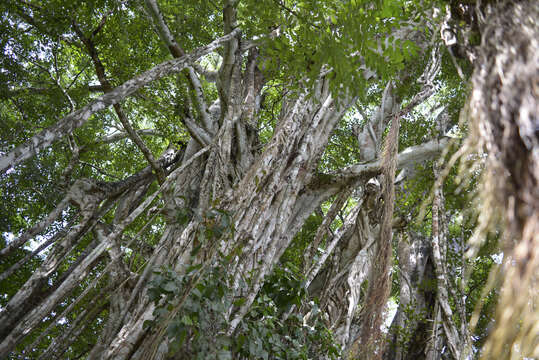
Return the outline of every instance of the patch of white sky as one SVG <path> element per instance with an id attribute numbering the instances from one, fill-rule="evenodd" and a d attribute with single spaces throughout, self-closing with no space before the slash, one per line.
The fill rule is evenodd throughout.
<path id="1" fill-rule="evenodd" d="M 211 53 L 204 56 L 199 60 L 199 64 L 205 69 L 209 71 L 215 71 L 218 69 L 222 62 L 222 57 L 217 53 Z"/>
<path id="2" fill-rule="evenodd" d="M 386 305 L 386 309 L 384 313 L 384 321 L 381 326 L 381 331 L 384 333 L 388 333 L 390 327 L 397 312 L 398 308 L 398 303 L 394 297 L 390 297 Z"/>
<path id="3" fill-rule="evenodd" d="M 64 228 L 68 225 L 68 221 L 64 220 L 67 216 L 67 212 L 65 210 L 62 214 L 62 220 L 53 222 L 49 227 L 49 231 L 41 235 L 37 235 L 28 241 L 24 244 L 23 248 L 28 251 L 34 251 L 41 245 L 47 241 L 55 235 L 60 229 Z M 24 233 L 28 229 L 24 229 L 20 234 L 15 234 L 12 232 L 3 232 L 2 236 L 6 241 L 7 244 L 11 243 Z M 38 254 L 38 256 L 43 257 L 47 254 L 47 250 L 45 249 Z M 23 209 L 18 209 L 18 212 L 22 213 Z"/>
<path id="4" fill-rule="evenodd" d="M 35 50 L 30 51 L 30 55 L 34 55 L 41 61 L 50 56 L 52 49 L 51 45 L 37 40 L 34 40 L 32 44 Z M 28 60 L 24 61 L 25 59 L 21 59 L 21 56 L 17 54 L 17 50 L 12 42 L 8 41 L 5 45 L 3 49 L 5 55 L 9 56 L 20 63 L 20 64 L 25 67 L 32 65 Z M 19 30 L 26 31 L 30 28 L 30 25 L 22 22 L 17 22 L 11 18 L 7 18 L 8 22 L 10 26 L 15 27 Z M 0 71 L 8 71 L 5 69 L 0 67 Z"/>
<path id="5" fill-rule="evenodd" d="M 37 235 L 35 238 L 31 239 L 25 243 L 24 248 L 25 250 L 32 251 L 36 250 L 41 244 L 48 240 L 49 237 L 40 235 Z M 3 232 L 2 235 L 8 244 L 18 238 L 18 236 L 16 236 L 11 232 Z"/>
<path id="6" fill-rule="evenodd" d="M 494 262 L 499 265 L 502 263 L 504 256 L 503 252 L 500 252 L 496 254 L 492 254 L 491 257 Z"/>
<path id="7" fill-rule="evenodd" d="M 423 102 L 415 107 L 413 112 L 420 114 L 423 118 L 434 119 L 444 110 L 444 106 L 439 106 L 440 102 L 440 97 L 438 94 L 443 87 L 441 84 L 436 84 L 436 92 Z M 409 120 L 413 122 L 417 120 L 417 117 L 412 116 Z"/>

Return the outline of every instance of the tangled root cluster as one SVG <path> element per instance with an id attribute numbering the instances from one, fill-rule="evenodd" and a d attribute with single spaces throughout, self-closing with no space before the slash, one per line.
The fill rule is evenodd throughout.
<path id="1" fill-rule="evenodd" d="M 496 7 L 488 9 L 484 16 L 486 20 L 481 28 L 482 42 L 478 50 L 472 82 L 472 91 L 468 110 L 470 133 L 466 143 L 466 148 L 486 155 L 481 190 L 480 229 L 493 229 L 496 219 L 502 219 L 504 226 L 503 238 L 504 262 L 500 273 L 502 277 L 502 289 L 496 317 L 496 325 L 483 351 L 484 358 L 512 359 L 524 356 L 539 357 L 539 120 L 539 2 L 535 0 L 521 1 L 506 1 Z"/>

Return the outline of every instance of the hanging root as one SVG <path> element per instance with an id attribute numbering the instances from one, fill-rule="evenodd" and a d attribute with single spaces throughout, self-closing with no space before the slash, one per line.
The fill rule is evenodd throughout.
<path id="1" fill-rule="evenodd" d="M 383 320 L 383 314 L 390 292 L 390 282 L 389 271 L 391 260 L 392 223 L 393 217 L 395 195 L 394 184 L 398 146 L 398 139 L 400 120 L 400 113 L 393 117 L 390 129 L 385 141 L 382 157 L 383 191 L 384 207 L 379 241 L 375 257 L 376 261 L 373 268 L 368 287 L 366 303 L 363 311 L 364 321 L 359 338 L 351 347 L 350 358 L 356 358 L 360 353 L 367 359 L 380 359 L 382 355 L 382 338 L 381 327 Z"/>
<path id="2" fill-rule="evenodd" d="M 503 277 L 495 327 L 485 346 L 482 356 L 486 358 L 508 359 L 539 356 L 539 138 L 539 28 L 536 23 L 539 18 L 539 2 L 534 0 L 516 2 L 508 1 L 490 10 L 487 21 L 481 30 L 482 40 L 472 80 L 472 91 L 467 114 L 470 125 L 470 134 L 466 142 L 464 160 L 474 153 L 485 154 L 474 161 L 484 162 L 483 177 L 479 191 L 479 224 L 472 240 L 472 248 L 476 251 L 489 231 L 495 232 L 498 220 L 503 220 L 504 228 L 502 247 L 505 259 L 499 276 Z"/>

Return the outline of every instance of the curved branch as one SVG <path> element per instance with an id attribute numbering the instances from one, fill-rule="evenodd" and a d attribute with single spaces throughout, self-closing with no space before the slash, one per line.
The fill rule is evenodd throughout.
<path id="1" fill-rule="evenodd" d="M 309 188 L 317 189 L 331 187 L 339 187 L 360 179 L 368 179 L 381 173 L 381 161 L 378 159 L 374 161 L 353 165 L 331 174 L 321 174 L 317 177 L 309 184 Z M 449 145 L 450 139 L 444 136 L 443 138 L 429 141 L 419 145 L 406 148 L 398 154 L 397 161 L 397 168 L 402 168 L 434 158 L 442 153 L 445 148 Z"/>

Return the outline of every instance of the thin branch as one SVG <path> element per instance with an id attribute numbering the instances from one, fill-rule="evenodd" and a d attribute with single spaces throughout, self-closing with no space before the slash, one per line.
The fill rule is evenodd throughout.
<path id="1" fill-rule="evenodd" d="M 199 64 L 197 63 L 193 63 L 193 67 L 198 74 L 203 75 L 206 81 L 211 83 L 215 82 L 218 74 L 217 71 L 211 71 L 204 68 Z"/>
<path id="2" fill-rule="evenodd" d="M 64 210 L 68 207 L 70 199 L 70 195 L 66 195 L 60 202 L 53 211 L 51 211 L 47 217 L 26 231 L 18 238 L 9 243 L 6 247 L 0 250 L 0 259 L 5 257 L 9 254 L 14 250 L 25 244 L 27 241 L 43 231 L 59 217 Z"/>
<path id="3" fill-rule="evenodd" d="M 136 132 L 131 125 L 126 115 L 123 111 L 119 103 L 115 103 L 113 107 L 121 123 L 131 139 L 139 149 L 155 172 L 159 183 L 163 183 L 165 178 L 164 172 L 149 149 Z M 76 33 L 85 46 L 94 64 L 97 76 L 106 93 L 112 91 L 112 87 L 105 74 L 105 69 L 103 64 L 100 59 L 97 49 L 92 39 L 85 36 L 80 28 L 75 21 L 72 21 L 73 27 Z"/>
<path id="4" fill-rule="evenodd" d="M 102 175 L 118 180 L 122 180 L 122 179 L 114 175 L 108 173 L 96 166 L 90 163 L 84 161 L 80 161 L 81 164 L 84 165 L 91 167 L 96 170 L 96 171 Z"/>
<path id="5" fill-rule="evenodd" d="M 59 239 L 67 234 L 67 229 L 71 228 L 74 224 L 76 222 L 72 220 L 63 228 L 48 240 L 43 243 L 33 251 L 28 253 L 27 255 L 1 274 L 0 275 L 0 282 L 8 278 L 15 272 L 25 264 L 32 258 L 34 257 L 49 246 L 54 243 Z"/>
<path id="6" fill-rule="evenodd" d="M 311 22 L 308 18 L 301 15 L 295 11 L 286 6 L 282 1 L 276 0 L 278 1 L 275 1 L 279 7 L 291 14 L 298 19 L 308 24 L 312 27 L 319 30 L 323 30 L 321 27 Z"/>
<path id="7" fill-rule="evenodd" d="M 202 146 L 207 146 L 211 141 L 211 135 L 209 134 L 201 127 L 196 123 L 189 118 L 186 117 L 182 119 L 182 122 L 186 127 L 193 138 Z"/>
<path id="8" fill-rule="evenodd" d="M 157 0 L 145 0 L 145 2 L 161 39 L 167 46 L 173 57 L 178 58 L 185 55 L 185 51 L 181 47 L 176 41 L 164 19 L 163 15 L 160 10 L 156 1 Z M 193 67 L 189 66 L 187 68 L 189 84 L 194 94 L 195 105 L 201 117 L 203 125 L 207 131 L 212 131 L 213 121 L 209 115 L 208 106 L 204 98 L 204 95 L 201 83 Z"/>
<path id="9" fill-rule="evenodd" d="M 67 349 L 78 337 L 83 330 L 88 326 L 92 324 L 93 320 L 108 306 L 110 297 L 106 296 L 102 303 L 99 303 L 103 296 L 95 296 L 92 300 L 86 307 L 77 317 L 71 325 L 70 328 L 63 332 L 53 339 L 47 349 L 42 353 L 38 359 L 39 360 L 59 359 L 60 357 Z"/>
<path id="10" fill-rule="evenodd" d="M 332 238 L 324 252 L 318 261 L 314 264 L 310 268 L 307 273 L 304 287 L 307 289 L 315 278 L 328 258 L 333 252 L 334 249 L 339 242 L 342 238 L 349 228 L 355 225 L 355 221 L 360 210 L 362 204 L 360 203 L 350 212 L 347 218 L 341 227 L 337 231 L 334 237 Z"/>

